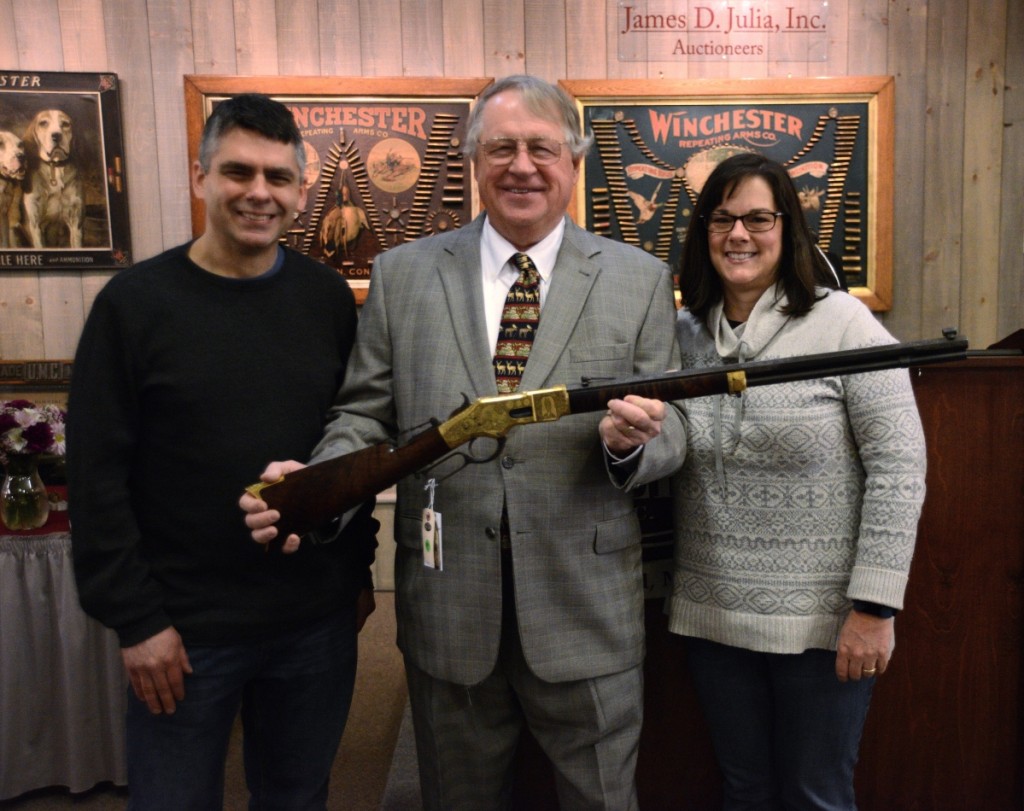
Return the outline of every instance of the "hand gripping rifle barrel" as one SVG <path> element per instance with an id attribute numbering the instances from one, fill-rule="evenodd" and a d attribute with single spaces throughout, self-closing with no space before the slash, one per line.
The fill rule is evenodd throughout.
<path id="1" fill-rule="evenodd" d="M 589 380 L 575 387 L 558 386 L 546 389 L 479 398 L 460 409 L 442 423 L 419 432 L 403 445 L 384 443 L 320 462 L 271 482 L 253 484 L 246 490 L 280 513 L 279 539 L 316 529 L 407 476 L 428 467 L 470 440 L 485 437 L 501 440 L 517 425 L 556 421 L 563 416 L 604 410 L 611 399 L 620 399 L 630 394 L 661 400 L 678 400 L 720 394 L 738 395 L 749 387 L 962 360 L 967 354 L 967 340 L 952 333 L 945 338 L 755 362 L 610 381 L 599 385 Z"/>

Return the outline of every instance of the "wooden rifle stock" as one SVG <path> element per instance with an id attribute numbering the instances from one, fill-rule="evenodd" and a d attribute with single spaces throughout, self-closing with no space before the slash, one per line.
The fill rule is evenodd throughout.
<path id="1" fill-rule="evenodd" d="M 468 441 L 482 436 L 500 440 L 516 425 L 557 420 L 566 415 L 604 410 L 609 400 L 632 394 L 660 400 L 677 400 L 720 394 L 739 394 L 748 387 L 960 360 L 966 357 L 967 339 L 952 337 L 756 362 L 627 379 L 618 379 L 599 385 L 593 379 L 571 388 L 565 386 L 480 398 L 455 412 L 447 421 L 418 433 L 405 445 L 380 444 L 308 466 L 274 482 L 253 484 L 246 490 L 282 515 L 277 524 L 280 538 L 317 529 L 405 477 L 425 468 Z"/>

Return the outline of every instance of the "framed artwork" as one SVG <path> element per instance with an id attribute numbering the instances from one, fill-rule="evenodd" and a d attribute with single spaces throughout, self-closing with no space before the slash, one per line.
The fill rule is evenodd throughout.
<path id="1" fill-rule="evenodd" d="M 876 311 L 888 310 L 892 304 L 893 162 L 894 79 L 887 77 L 781 79 L 561 81 L 562 86 L 576 99 L 586 131 L 594 135 L 595 143 L 584 162 L 573 202 L 573 214 L 589 230 L 642 247 L 676 268 L 689 219 L 704 181 L 718 163 L 737 152 L 756 151 L 786 166 L 799 193 L 802 206 L 821 248 L 833 257 L 851 292 Z"/>
<path id="2" fill-rule="evenodd" d="M 374 256 L 399 244 L 463 226 L 476 212 L 470 165 L 463 153 L 467 119 L 476 97 L 493 80 L 434 78 L 241 77 L 188 75 L 184 78 L 190 164 L 197 159 L 202 127 L 218 101 L 243 92 L 262 92 L 284 103 L 292 111 L 305 142 L 308 203 L 283 240 L 290 246 L 338 270 L 349 282 L 360 302 L 364 299 Z M 202 201 L 192 197 L 193 235 L 203 232 L 205 213 Z"/>
<path id="3" fill-rule="evenodd" d="M 32 401 L 38 404 L 51 403 L 66 406 L 73 364 L 71 359 L 43 360 L 0 361 L 0 401 L 23 399 Z"/>
<path id="4" fill-rule="evenodd" d="M 130 231 L 118 77 L 112 73 L 29 72 L 0 70 L 0 270 L 75 270 L 120 268 L 131 263 Z"/>

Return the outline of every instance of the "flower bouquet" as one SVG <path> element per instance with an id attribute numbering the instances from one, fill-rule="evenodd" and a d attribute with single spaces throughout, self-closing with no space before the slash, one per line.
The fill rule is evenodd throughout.
<path id="1" fill-rule="evenodd" d="M 49 515 L 49 504 L 45 486 L 39 474 L 38 466 L 41 459 L 63 457 L 65 450 L 65 411 L 58 406 L 49 404 L 40 406 L 26 400 L 0 401 L 0 459 L 6 471 L 0 493 L 0 520 L 11 530 L 33 529 L 44 525 Z"/>

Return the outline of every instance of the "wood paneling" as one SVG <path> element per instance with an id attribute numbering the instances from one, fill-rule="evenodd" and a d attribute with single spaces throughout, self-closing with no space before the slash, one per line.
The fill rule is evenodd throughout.
<path id="1" fill-rule="evenodd" d="M 550 0 L 525 0 L 525 41 L 523 52 L 526 57 L 524 71 L 553 80 L 566 77 L 566 52 L 567 25 L 565 3 L 561 0 L 554 2 Z M 561 43 L 559 48 L 551 47 L 552 41 Z M 507 73 L 524 72 L 520 70 Z"/>
<path id="2" fill-rule="evenodd" d="M 444 20 L 442 0 L 402 0 L 402 38 L 401 49 L 403 61 L 403 76 L 444 76 Z"/>
<path id="3" fill-rule="evenodd" d="M 213 73 L 238 72 L 236 38 L 239 33 L 236 29 L 234 10 L 231 0 L 206 0 L 206 2 L 193 5 L 191 11 L 191 27 L 195 71 L 201 73 Z M 240 31 L 246 31 L 244 21 Z"/>
<path id="4" fill-rule="evenodd" d="M 143 3 L 114 3 L 104 0 L 105 29 L 110 42 L 116 44 L 108 50 L 108 69 L 118 74 L 121 86 L 122 121 L 126 155 L 126 165 L 133 253 L 136 261 L 152 256 L 174 244 L 174 234 L 165 233 L 160 193 L 161 177 L 156 156 L 161 149 L 160 138 L 156 120 L 156 98 L 148 12 Z M 183 152 L 168 170 L 173 173 L 179 196 L 188 193 L 188 164 Z M 182 80 L 179 76 L 176 85 L 161 88 L 160 96 L 174 95 Z M 184 117 L 178 125 L 184 131 Z"/>
<path id="5" fill-rule="evenodd" d="M 235 0 L 232 4 L 237 73 L 241 75 L 271 75 L 277 72 L 279 47 L 276 24 L 276 0 Z"/>
<path id="6" fill-rule="evenodd" d="M 187 161 L 183 159 L 187 152 L 187 142 L 181 114 L 183 104 L 182 75 L 196 72 L 190 5 L 176 0 L 150 0 L 147 4 L 152 79 L 154 87 L 153 104 L 157 137 L 157 149 L 144 166 L 155 165 L 159 178 L 158 193 L 165 247 L 184 241 L 190 233 L 189 174 Z M 133 156 L 129 150 L 127 157 L 128 180 L 131 198 L 131 184 L 135 174 Z M 220 32 L 219 36 L 233 42 L 233 30 Z"/>
<path id="7" fill-rule="evenodd" d="M 526 62 L 524 8 L 522 3 L 505 2 L 501 0 L 485 0 L 482 31 L 483 37 L 485 75 L 498 77 L 525 72 L 528 68 Z M 537 57 L 539 64 L 544 61 L 538 52 Z"/>
<path id="8" fill-rule="evenodd" d="M 361 73 L 370 76 L 401 76 L 403 72 L 402 30 L 405 25 L 402 12 L 402 4 L 397 0 L 359 0 L 362 65 Z M 323 23 L 330 26 L 329 14 Z"/>
<path id="9" fill-rule="evenodd" d="M 921 104 L 907 104 L 906 99 L 924 99 L 926 91 L 927 16 L 924 4 L 891 4 L 889 24 L 891 34 L 888 51 L 889 73 L 895 77 L 896 86 L 895 139 L 895 153 L 894 166 L 898 168 L 897 210 L 893 219 L 893 296 L 897 306 L 886 316 L 887 326 L 898 337 L 922 335 L 922 316 L 920 307 L 898 306 L 904 302 L 920 302 L 924 285 L 921 262 L 923 239 L 920 214 L 924 206 L 924 180 L 927 175 L 925 152 L 920 145 L 925 142 L 926 120 Z M 926 337 L 938 337 L 934 325 L 930 323 Z"/>
<path id="10" fill-rule="evenodd" d="M 1002 205 L 1000 212 L 1000 283 L 998 305 L 998 334 L 1002 336 L 1011 334 L 1022 325 L 1022 303 L 1024 299 L 1024 272 L 1020 271 L 1024 258 L 1024 212 L 1022 208 L 1024 181 L 1024 93 L 1024 60 L 1018 56 L 1010 59 L 1011 47 L 1019 54 L 1024 37 L 1024 2 L 1010 2 L 1008 6 L 1007 29 L 1007 66 L 1005 104 L 1003 119 Z"/>
<path id="11" fill-rule="evenodd" d="M 188 167 L 182 88 L 183 74 L 374 76 L 501 76 L 527 69 L 547 79 L 668 78 L 895 75 L 896 115 L 893 309 L 880 317 L 901 340 L 934 337 L 944 325 L 959 326 L 977 346 L 984 346 L 1024 324 L 1024 259 L 1020 236 L 1024 215 L 1024 103 L 1020 98 L 1024 72 L 1022 5 L 1014 0 L 927 0 L 899 5 L 880 0 L 832 0 L 828 10 L 829 52 L 826 62 L 783 61 L 734 64 L 665 59 L 649 62 L 619 61 L 614 21 L 619 0 L 384 0 L 288 0 L 217 0 L 191 5 L 169 0 L 0 0 L 0 69 L 114 71 L 121 79 L 134 259 L 141 260 L 190 237 Z M 0 272 L 0 358 L 44 357 L 71 352 L 96 290 L 110 273 L 70 271 L 43 274 Z"/>
<path id="12" fill-rule="evenodd" d="M 991 343 L 1002 337 L 996 333 L 999 278 L 999 220 L 990 213 L 1000 211 L 1003 126 L 1002 122 L 1005 70 L 1007 0 L 972 0 L 968 3 L 964 146 L 963 185 L 964 234 L 960 260 L 961 267 L 974 266 L 974 271 L 962 274 L 960 322 L 965 333 Z"/>

